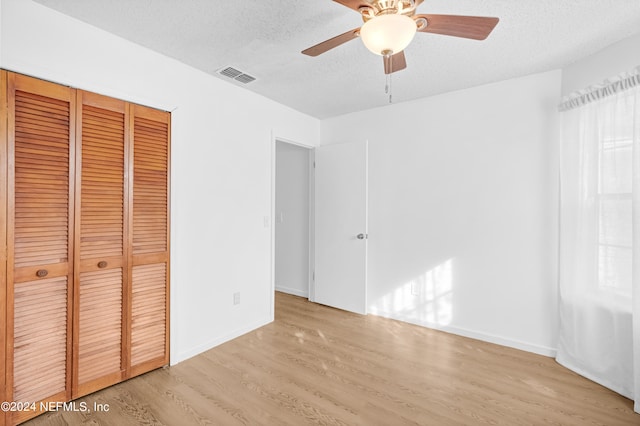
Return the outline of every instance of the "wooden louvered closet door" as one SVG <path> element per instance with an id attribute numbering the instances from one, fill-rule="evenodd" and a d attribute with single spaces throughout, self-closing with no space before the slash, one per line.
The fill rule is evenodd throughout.
<path id="1" fill-rule="evenodd" d="M 118 382 L 124 378 L 127 360 L 123 350 L 126 346 L 127 325 L 126 308 L 126 268 L 127 248 L 125 242 L 127 207 L 125 202 L 128 186 L 125 178 L 128 131 L 126 112 L 129 108 L 126 102 L 83 91 L 78 91 L 76 167 L 76 232 L 74 319 L 74 358 L 73 399 Z"/>
<path id="2" fill-rule="evenodd" d="M 66 402 L 169 363 L 169 197 L 170 113 L 0 70 L 0 203 L 0 321 L 0 370 L 6 379 L 0 382 L 1 401 L 36 402 L 36 412 L 0 413 L 0 426 L 19 423 L 39 414 L 40 402 Z"/>
<path id="3" fill-rule="evenodd" d="M 0 70 L 0 377 L 6 377 L 5 374 L 6 322 L 6 268 L 7 264 L 6 235 L 6 217 L 7 210 L 5 207 L 7 204 L 6 192 L 7 172 L 7 135 L 5 130 L 7 129 L 7 119 L 6 86 L 7 74 L 5 70 Z M 0 402 L 7 401 L 5 393 L 5 383 L 4 379 L 0 381 Z M 0 410 L 0 426 L 5 425 L 5 414 Z"/>
<path id="4" fill-rule="evenodd" d="M 6 355 L 6 401 L 67 401 L 70 397 L 71 340 L 72 314 L 72 279 L 74 182 L 72 178 L 74 163 L 74 127 L 75 91 L 69 88 L 15 74 L 8 74 L 8 149 L 7 250 L 7 314 L 6 331 L 9 350 Z M 33 416 L 33 413 L 9 413 L 7 422 L 16 423 Z"/>
<path id="5" fill-rule="evenodd" d="M 164 112 L 133 104 L 133 181 L 131 231 L 132 260 L 131 277 L 131 341 L 130 358 L 131 368 L 130 375 L 134 376 L 167 364 L 169 360 L 168 344 L 169 334 L 169 307 L 168 303 L 169 287 L 169 158 L 170 113 Z"/>

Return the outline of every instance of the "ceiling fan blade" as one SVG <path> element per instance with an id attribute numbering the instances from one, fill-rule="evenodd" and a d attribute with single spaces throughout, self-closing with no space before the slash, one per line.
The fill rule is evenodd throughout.
<path id="1" fill-rule="evenodd" d="M 334 0 L 334 2 L 336 2 L 345 6 L 357 12 L 359 12 L 359 8 L 362 7 L 371 7 L 371 5 L 365 1 L 363 0 Z"/>
<path id="2" fill-rule="evenodd" d="M 416 15 L 414 19 L 423 18 L 427 20 L 427 25 L 417 31 L 480 40 L 485 40 L 500 20 L 499 18 L 491 17 L 462 16 L 458 15 L 444 15 L 424 14 L 422 15 Z"/>
<path id="3" fill-rule="evenodd" d="M 301 52 L 302 53 L 309 56 L 317 56 L 346 42 L 358 37 L 359 32 L 359 28 L 351 30 L 330 39 L 324 41 L 318 44 L 306 49 Z"/>
<path id="4" fill-rule="evenodd" d="M 385 74 L 389 74 L 405 69 L 407 65 L 405 56 L 403 51 L 398 53 L 390 56 L 384 56 L 383 58 L 384 64 Z"/>

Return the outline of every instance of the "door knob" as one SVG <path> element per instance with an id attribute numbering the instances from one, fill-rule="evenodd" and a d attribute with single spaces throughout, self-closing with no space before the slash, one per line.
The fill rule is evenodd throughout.
<path id="1" fill-rule="evenodd" d="M 368 235 L 366 234 L 361 233 L 356 236 L 357 239 L 362 240 L 368 238 Z"/>

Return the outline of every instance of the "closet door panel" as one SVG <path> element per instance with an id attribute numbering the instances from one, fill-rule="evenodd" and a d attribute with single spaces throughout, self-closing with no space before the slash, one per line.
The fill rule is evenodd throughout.
<path id="1" fill-rule="evenodd" d="M 7 163 L 7 109 L 6 97 L 7 81 L 7 74 L 5 70 L 0 70 L 0 204 L 2 207 L 0 209 L 0 377 L 5 377 L 6 372 L 5 367 L 6 360 L 5 356 L 6 340 L 6 277 L 7 255 L 6 233 L 7 217 Z M 5 380 L 0 380 L 0 401 L 8 401 L 5 392 Z M 5 425 L 5 413 L 0 411 L 0 426 Z"/>
<path id="2" fill-rule="evenodd" d="M 131 375 L 136 375 L 169 363 L 169 331 L 168 327 L 169 305 L 169 155 L 170 115 L 167 113 L 135 105 L 133 116 L 133 184 L 132 203 L 133 207 L 131 245 L 132 249 L 131 352 Z"/>
<path id="3" fill-rule="evenodd" d="M 73 89 L 15 74 L 8 73 L 8 166 L 7 289 L 7 339 L 11 349 L 6 355 L 6 400 L 17 401 L 68 400 L 70 396 L 72 297 L 72 276 L 73 230 L 74 158 L 73 146 L 75 101 Z M 11 413 L 8 422 L 13 423 L 32 417 L 35 413 Z"/>
<path id="4" fill-rule="evenodd" d="M 126 317 L 124 308 L 126 287 L 125 239 L 126 213 L 125 194 L 127 190 L 125 175 L 125 150 L 127 130 L 126 112 L 127 108 L 125 102 L 78 90 L 78 133 L 77 185 L 79 193 L 76 203 L 76 233 L 78 237 L 76 248 L 76 315 L 74 335 L 76 346 L 74 351 L 75 369 L 73 398 L 78 397 L 123 380 L 126 364 L 123 349 L 125 344 Z"/>

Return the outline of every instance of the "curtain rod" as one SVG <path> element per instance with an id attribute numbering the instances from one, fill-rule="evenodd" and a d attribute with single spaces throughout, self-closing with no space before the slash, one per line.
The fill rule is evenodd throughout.
<path id="1" fill-rule="evenodd" d="M 621 74 L 617 76 L 607 80 L 600 84 L 591 86 L 585 89 L 576 91 L 562 98 L 561 102 L 558 106 L 558 110 L 561 112 L 573 109 L 599 100 L 623 91 L 631 89 L 636 87 L 640 87 L 640 65 L 632 70 Z"/>

